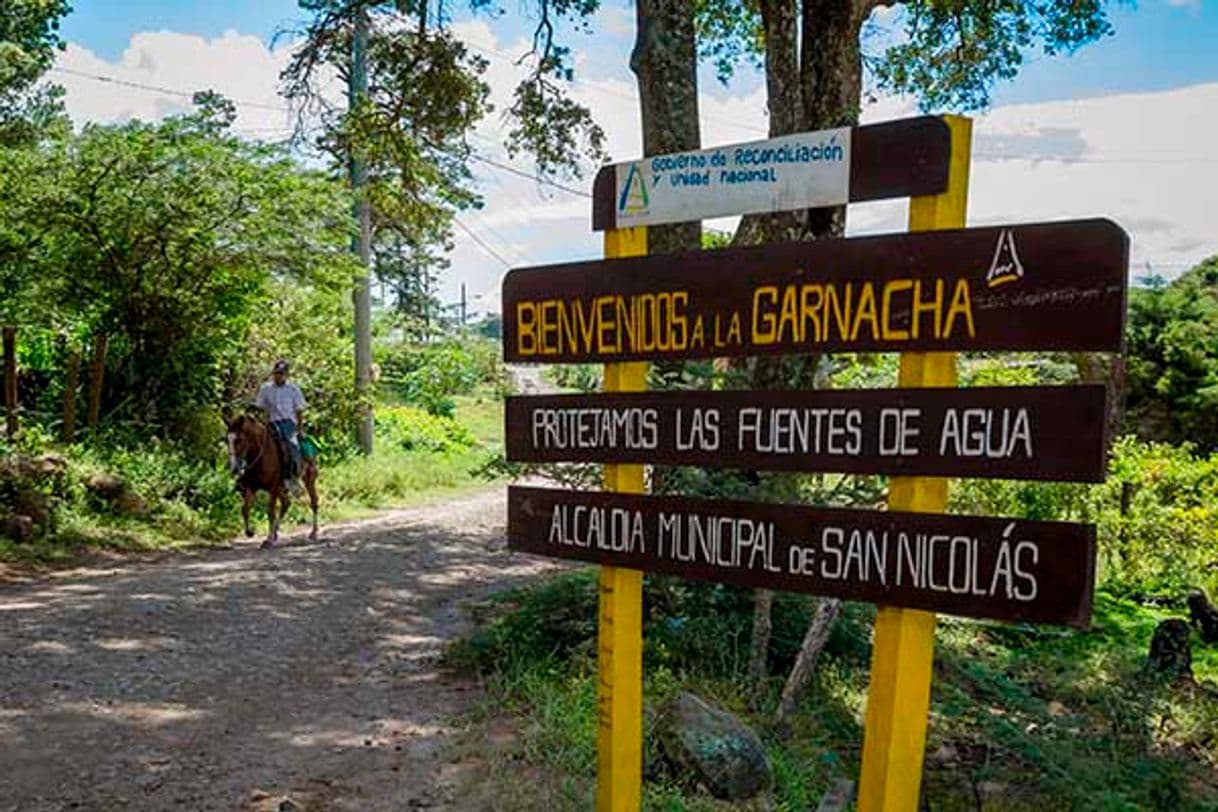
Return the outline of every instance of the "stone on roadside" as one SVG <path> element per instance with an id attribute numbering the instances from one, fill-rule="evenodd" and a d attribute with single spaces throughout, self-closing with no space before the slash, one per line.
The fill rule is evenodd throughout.
<path id="1" fill-rule="evenodd" d="M 141 518 L 145 516 L 149 513 L 149 506 L 146 500 L 137 493 L 133 491 L 124 491 L 114 500 L 115 507 L 120 514 L 132 518 Z"/>
<path id="2" fill-rule="evenodd" d="M 1187 622 L 1177 617 L 1161 621 L 1155 629 L 1151 640 L 1148 660 L 1148 664 L 1155 672 L 1180 679 L 1192 680 L 1190 635 L 1191 630 Z"/>
<path id="3" fill-rule="evenodd" d="M 90 475 L 85 483 L 86 488 L 91 492 L 100 497 L 109 500 L 115 500 L 126 491 L 126 484 L 122 477 L 112 474 L 103 472 Z"/>
<path id="4" fill-rule="evenodd" d="M 752 798 L 771 783 L 771 768 L 759 737 L 735 715 L 710 705 L 691 693 L 679 691 L 661 710 L 658 728 L 661 747 L 665 758 L 678 772 L 679 776 L 705 786 L 710 793 L 721 800 L 736 801 Z"/>
<path id="5" fill-rule="evenodd" d="M 1204 642 L 1208 644 L 1218 643 L 1218 608 L 1211 604 L 1204 592 L 1198 590 L 1189 594 L 1187 598 L 1191 621 L 1198 629 Z"/>
<path id="6" fill-rule="evenodd" d="M 24 543 L 33 539 L 35 524 L 31 517 L 20 514 L 10 514 L 6 519 L 4 525 L 5 536 L 18 543 Z"/>

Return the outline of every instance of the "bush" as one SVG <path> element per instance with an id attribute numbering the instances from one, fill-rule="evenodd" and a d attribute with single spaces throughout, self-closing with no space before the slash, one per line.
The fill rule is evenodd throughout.
<path id="1" fill-rule="evenodd" d="M 421 409 L 410 407 L 387 407 L 378 411 L 376 421 L 376 431 L 379 440 L 399 449 L 435 453 L 449 453 L 463 451 L 475 445 L 475 439 L 468 429 L 447 416 L 431 414 Z"/>
<path id="2" fill-rule="evenodd" d="M 498 346 L 494 342 L 467 337 L 461 340 L 422 345 L 398 345 L 378 348 L 378 358 L 383 384 L 405 401 L 419 406 L 432 414 L 451 416 L 454 408 L 452 396 L 472 393 L 478 385 L 489 385 L 506 392 L 507 382 L 506 371 L 499 359 Z"/>
<path id="3" fill-rule="evenodd" d="M 544 373 L 545 377 L 558 388 L 572 390 L 580 392 L 592 392 L 601 388 L 602 366 L 598 364 L 561 364 L 547 367 Z"/>
<path id="4" fill-rule="evenodd" d="M 1045 520 L 1093 521 L 1098 527 L 1101 584 L 1118 595 L 1155 595 L 1181 599 L 1188 590 L 1200 587 L 1218 593 L 1218 454 L 1200 457 L 1192 446 L 1145 442 L 1126 436 L 1112 446 L 1108 479 L 1101 485 L 973 480 L 965 480 L 953 485 L 952 506 L 954 511 Z"/>

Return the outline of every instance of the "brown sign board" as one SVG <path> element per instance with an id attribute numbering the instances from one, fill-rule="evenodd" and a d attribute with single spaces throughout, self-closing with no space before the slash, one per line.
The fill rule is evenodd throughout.
<path id="1" fill-rule="evenodd" d="M 1105 386 L 885 389 L 806 391 L 702 391 L 509 397 L 506 406 L 506 453 L 509 461 L 635 463 L 772 470 L 1098 482 L 1105 476 Z"/>
<path id="2" fill-rule="evenodd" d="M 910 233 L 572 263 L 511 270 L 503 284 L 504 351 L 507 362 L 570 363 L 863 351 L 1119 350 L 1122 346 L 1129 245 L 1127 234 L 1110 220 L 1092 220 Z"/>
<path id="3" fill-rule="evenodd" d="M 1090 525 L 953 515 L 814 508 L 805 506 L 516 487 L 510 487 L 508 498 L 508 541 L 513 550 L 749 587 L 798 592 L 996 620 L 1085 626 L 1090 618 L 1095 570 L 1095 527 Z"/>

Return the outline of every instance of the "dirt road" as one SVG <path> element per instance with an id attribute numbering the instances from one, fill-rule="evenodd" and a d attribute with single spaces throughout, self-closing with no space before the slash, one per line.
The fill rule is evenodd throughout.
<path id="1" fill-rule="evenodd" d="M 443 752 L 465 713 L 479 700 L 478 688 L 441 671 L 437 662 L 444 644 L 464 628 L 464 601 L 536 574 L 549 566 L 538 559 L 511 554 L 503 548 L 503 488 L 448 503 L 393 513 L 376 520 L 328 530 L 328 544 L 304 544 L 263 552 L 249 546 L 73 570 L 21 583 L 0 583 L 0 812 L 68 810 L 399 810 L 417 808 L 465 808 Z"/>

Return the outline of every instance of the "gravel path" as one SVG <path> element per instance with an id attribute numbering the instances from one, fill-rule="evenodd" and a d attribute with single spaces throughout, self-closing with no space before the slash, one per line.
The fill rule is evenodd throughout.
<path id="1" fill-rule="evenodd" d="M 504 488 L 454 501 L 390 514 L 376 520 L 327 529 L 328 543 L 294 542 L 269 553 L 244 543 L 235 548 L 85 567 L 22 582 L 0 583 L 0 811 L 116 810 L 397 810 L 417 808 L 470 808 L 459 799 L 444 753 L 462 717 L 480 698 L 477 687 L 442 671 L 437 664 L 443 646 L 464 628 L 463 602 L 548 569 L 548 563 L 504 550 Z"/>

